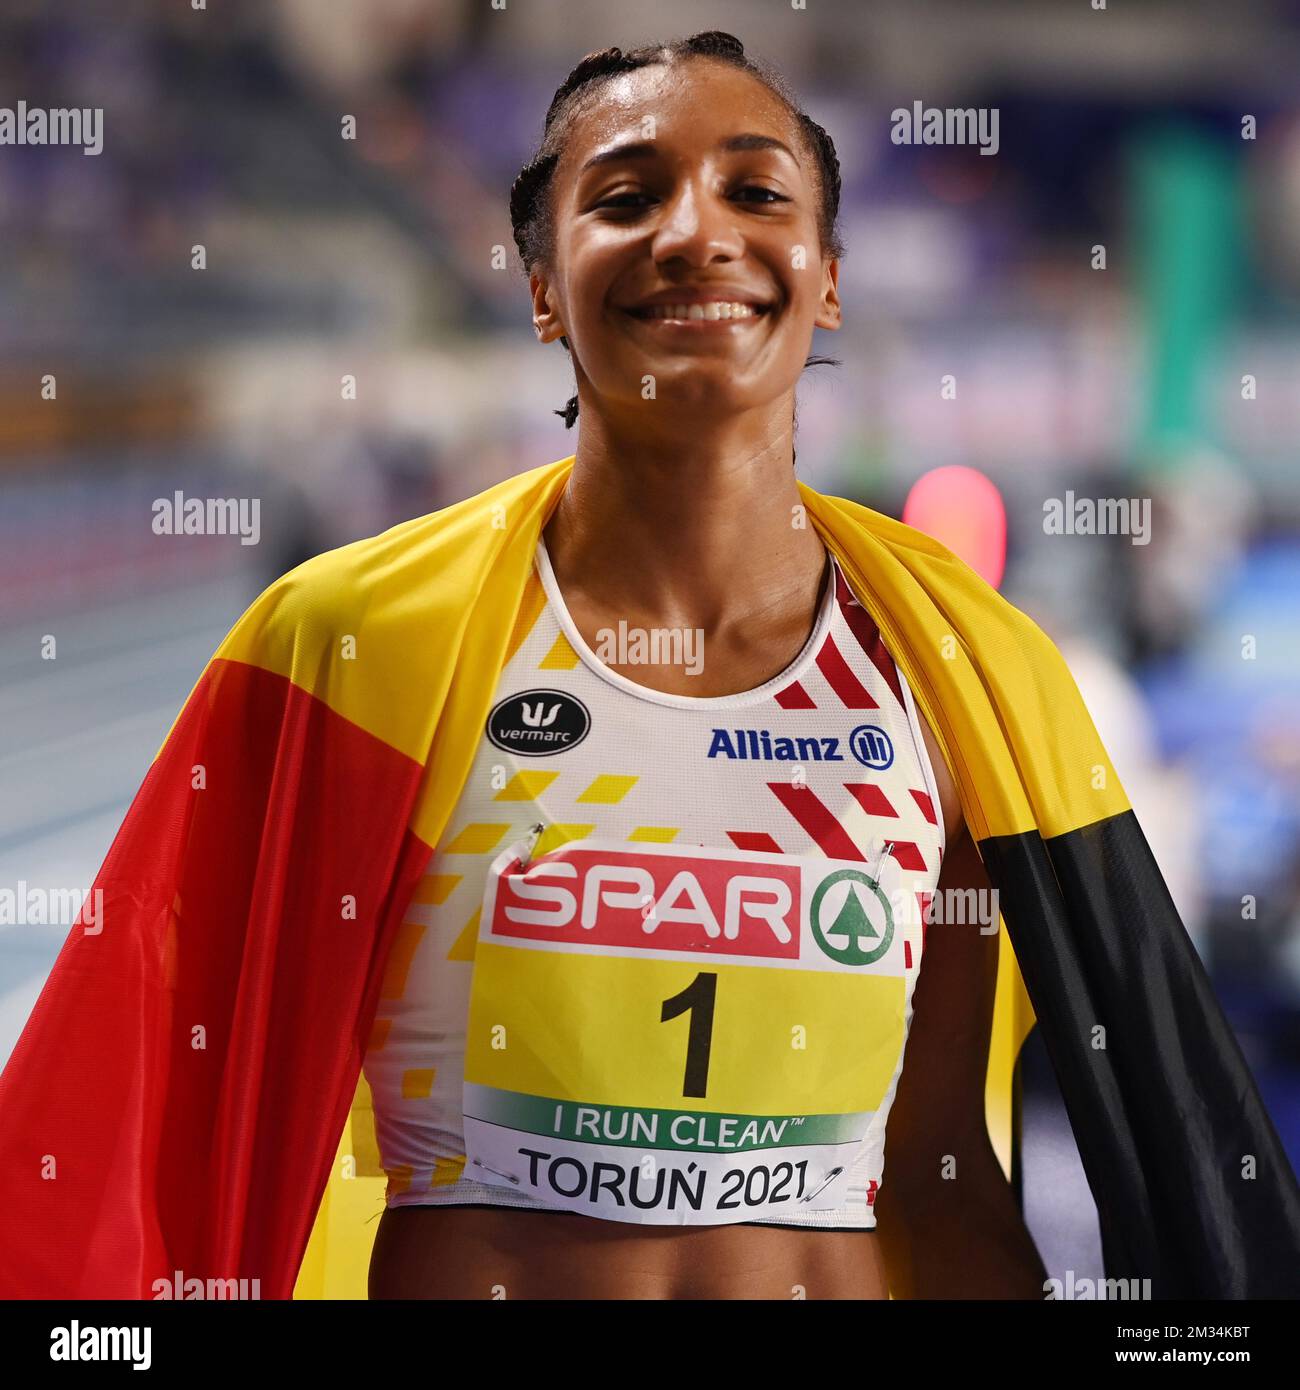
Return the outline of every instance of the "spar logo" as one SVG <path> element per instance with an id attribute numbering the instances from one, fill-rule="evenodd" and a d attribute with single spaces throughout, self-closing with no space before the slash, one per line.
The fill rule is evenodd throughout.
<path id="1" fill-rule="evenodd" d="M 894 919 L 889 900 L 876 881 L 858 869 L 843 869 L 824 878 L 813 894 L 810 911 L 812 933 L 817 945 L 828 956 L 848 966 L 868 965 L 881 958 L 889 950 L 894 934 Z"/>
<path id="2" fill-rule="evenodd" d="M 688 853 L 682 848 L 666 851 L 647 845 L 634 850 L 588 842 L 574 842 L 522 866 L 516 847 L 499 856 L 489 876 L 484 920 L 492 936 L 616 947 L 636 946 L 661 950 L 798 959 L 804 906 L 800 868 L 796 862 L 776 862 L 703 849 Z"/>

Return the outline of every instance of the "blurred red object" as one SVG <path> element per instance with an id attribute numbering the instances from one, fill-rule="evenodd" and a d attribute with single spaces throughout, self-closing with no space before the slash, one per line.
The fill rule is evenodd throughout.
<path id="1" fill-rule="evenodd" d="M 903 508 L 902 521 L 940 541 L 996 589 L 1004 574 L 1006 555 L 1006 511 L 997 485 L 975 468 L 959 465 L 936 468 L 923 475 L 911 488 Z"/>

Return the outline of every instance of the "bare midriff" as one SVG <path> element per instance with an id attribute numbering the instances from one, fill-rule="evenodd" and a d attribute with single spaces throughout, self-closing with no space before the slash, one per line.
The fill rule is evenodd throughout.
<path id="1" fill-rule="evenodd" d="M 878 1236 L 873 1232 L 748 1225 L 685 1227 L 642 1226 L 567 1213 L 497 1207 L 388 1207 L 380 1220 L 370 1267 L 369 1290 L 371 1299 L 887 1299 L 888 1289 Z"/>

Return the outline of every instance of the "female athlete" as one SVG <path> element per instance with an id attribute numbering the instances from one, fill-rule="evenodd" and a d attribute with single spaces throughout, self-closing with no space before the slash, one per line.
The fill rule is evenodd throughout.
<path id="1" fill-rule="evenodd" d="M 754 850 L 846 861 L 899 858 L 898 800 L 920 815 L 905 887 L 990 890 L 939 744 L 801 508 L 793 467 L 796 387 L 816 328 L 839 328 L 838 164 L 831 138 L 799 108 L 778 76 L 749 58 L 734 37 L 713 31 L 670 44 L 587 56 L 555 93 L 539 155 L 517 177 L 511 200 L 515 236 L 528 273 L 535 334 L 570 351 L 578 391 L 562 413 L 578 430 L 572 476 L 544 531 L 537 567 L 545 603 L 497 689 L 497 716 L 510 724 L 509 698 L 531 685 L 567 719 L 582 706 L 591 725 L 583 747 L 513 762 L 561 777 L 581 756 L 584 786 L 608 769 L 648 794 L 631 819 L 676 827 L 675 843 L 725 851 Z M 973 925 L 931 927 L 911 1004 L 905 1067 L 890 1053 L 894 1087 L 864 1140 L 844 1145 L 846 1179 L 859 1168 L 863 1186 L 802 1221 L 776 1201 L 759 1202 L 750 1221 L 703 1211 L 698 1219 L 632 1219 L 622 1169 L 589 1207 L 581 1166 L 546 1168 L 556 1200 L 524 1202 L 503 1166 L 476 1160 L 457 1113 L 472 965 L 437 947 L 442 984 L 418 979 L 418 955 L 383 1049 L 366 1058 L 390 1196 L 372 1252 L 372 1298 L 695 1298 L 1042 1298 L 1045 1272 L 987 1136 L 983 1098 L 999 936 Z M 875 730 L 860 758 L 806 768 L 807 784 L 789 792 L 778 750 L 781 732 L 815 735 L 830 760 L 849 745 L 857 725 Z M 518 824 L 583 821 L 585 833 L 628 840 L 628 827 L 596 799 L 581 817 L 537 788 L 517 811 Z M 700 633 L 699 658 L 609 644 L 618 631 Z M 477 767 L 447 834 L 490 815 L 493 792 L 477 793 Z M 788 1108 L 776 1075 L 754 1078 L 761 1115 Z M 511 725 L 484 746 L 483 770 L 525 732 Z M 894 762 L 872 772 L 871 738 L 890 740 Z M 409 1111 L 411 1075 L 434 1077 Z M 465 873 L 454 840 L 439 867 Z M 483 867 L 467 886 L 469 903 L 484 889 Z M 652 772 L 666 791 L 653 805 Z"/>

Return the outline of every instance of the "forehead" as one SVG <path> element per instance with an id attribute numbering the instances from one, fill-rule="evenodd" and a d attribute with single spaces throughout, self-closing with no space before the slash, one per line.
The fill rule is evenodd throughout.
<path id="1" fill-rule="evenodd" d="M 646 122 L 653 121 L 653 139 L 666 150 L 683 154 L 711 149 L 727 136 L 742 133 L 769 134 L 781 140 L 799 155 L 798 126 L 786 105 L 766 84 L 751 74 L 727 64 L 697 59 L 669 64 L 658 64 L 619 75 L 601 84 L 581 101 L 569 125 L 557 173 L 574 174 L 591 155 L 626 138 L 646 139 Z"/>

